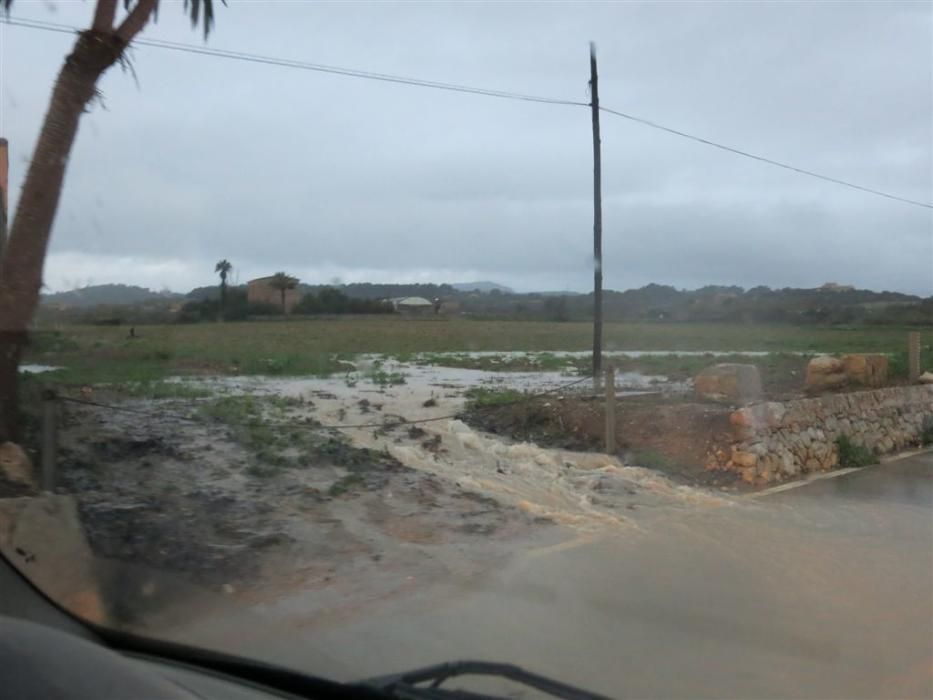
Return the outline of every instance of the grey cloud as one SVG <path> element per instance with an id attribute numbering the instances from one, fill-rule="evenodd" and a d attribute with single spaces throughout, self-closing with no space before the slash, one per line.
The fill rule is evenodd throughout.
<path id="1" fill-rule="evenodd" d="M 137 261 L 149 279 L 165 274 L 165 284 L 191 286 L 212 281 L 212 261 L 222 256 L 255 273 L 286 268 L 313 275 L 390 280 L 489 277 L 518 288 L 586 288 L 591 282 L 591 149 L 587 109 L 511 102 L 241 63 L 139 47 L 132 56 L 139 81 L 116 69 L 102 83 L 107 106 L 84 117 L 54 235 L 50 285 L 65 284 L 70 263 L 83 276 L 106 277 L 115 259 Z M 220 11 L 212 46 L 586 101 L 586 41 L 599 44 L 602 100 L 606 105 L 772 157 L 915 199 L 933 200 L 933 9 L 921 3 L 464 3 L 384 4 L 233 3 Z M 623 288 L 655 281 L 683 286 L 722 283 L 812 286 L 831 279 L 872 287 L 933 294 L 933 217 L 931 213 L 768 167 L 604 114 L 603 125 L 607 285 Z M 69 37 L 3 26 L 2 127 L 20 158 L 30 150 Z M 167 8 L 147 36 L 198 44 L 182 14 Z M 15 8 L 19 15 L 75 24 L 87 23 L 88 5 L 59 3 L 55 16 L 25 3 Z M 14 157 L 14 196 L 22 174 Z"/>

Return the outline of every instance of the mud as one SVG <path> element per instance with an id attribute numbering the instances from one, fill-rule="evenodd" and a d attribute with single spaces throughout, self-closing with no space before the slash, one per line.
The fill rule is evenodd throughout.
<path id="1" fill-rule="evenodd" d="M 503 555 L 506 542 L 526 535 L 543 522 L 431 475 L 407 468 L 389 455 L 355 447 L 329 430 L 302 444 L 307 467 L 282 469 L 262 476 L 251 475 L 250 467 L 257 456 L 219 431 L 217 424 L 181 421 L 182 407 L 176 402 L 135 401 L 125 406 L 160 412 L 166 417 L 148 420 L 137 415 L 87 407 L 69 407 L 60 450 L 59 491 L 75 494 L 92 551 L 101 560 L 106 598 L 116 621 L 138 630 L 161 625 L 203 589 L 254 602 L 294 591 L 326 588 L 374 570 L 382 570 L 380 588 L 392 587 L 416 572 L 419 577 L 444 575 L 450 566 L 439 563 L 433 549 L 465 546 L 481 539 L 482 547 L 466 548 L 459 566 L 466 571 L 482 568 Z"/>

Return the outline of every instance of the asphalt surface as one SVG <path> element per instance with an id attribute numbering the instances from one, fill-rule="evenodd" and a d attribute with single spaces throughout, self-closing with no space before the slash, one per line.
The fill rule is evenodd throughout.
<path id="1" fill-rule="evenodd" d="M 388 602 L 365 618 L 309 628 L 298 624 L 281 636 L 239 637 L 240 651 L 320 674 L 349 680 L 462 657 L 506 661 L 618 698 L 933 698 L 933 452 L 923 454 L 726 506 L 658 519 L 646 528 L 619 529 L 592 541 L 572 541 L 527 552 L 510 567 L 484 579 L 450 583 Z M 291 613 L 300 618 L 300 600 L 291 602 Z M 285 607 L 267 614 L 280 617 Z"/>

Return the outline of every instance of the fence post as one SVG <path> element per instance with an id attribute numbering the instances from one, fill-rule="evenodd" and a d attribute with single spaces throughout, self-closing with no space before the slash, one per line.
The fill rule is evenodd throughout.
<path id="1" fill-rule="evenodd" d="M 42 392 L 41 437 L 40 457 L 41 463 L 40 485 L 43 491 L 54 491 L 56 476 L 57 446 L 57 426 L 58 398 L 55 390 L 47 389 Z"/>
<path id="2" fill-rule="evenodd" d="M 920 332 L 908 332 L 908 376 L 911 383 L 916 383 L 920 375 Z"/>
<path id="3" fill-rule="evenodd" d="M 610 365 L 605 372 L 605 445 L 607 454 L 614 454 L 616 451 L 616 431 L 615 408 L 615 400 L 616 396 L 615 385 L 614 367 Z"/>

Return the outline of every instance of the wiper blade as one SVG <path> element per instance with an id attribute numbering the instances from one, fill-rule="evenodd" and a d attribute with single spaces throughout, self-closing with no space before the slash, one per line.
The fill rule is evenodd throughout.
<path id="1" fill-rule="evenodd" d="M 468 675 L 495 676 L 535 689 L 553 697 L 565 700 L 611 700 L 607 697 L 527 671 L 515 665 L 490 662 L 465 660 L 445 663 L 363 681 L 361 685 L 389 693 L 392 697 L 416 700 L 461 698 L 465 700 L 481 699 L 495 700 L 496 696 L 479 694 L 468 691 L 441 689 L 441 685 L 452 678 Z"/>

